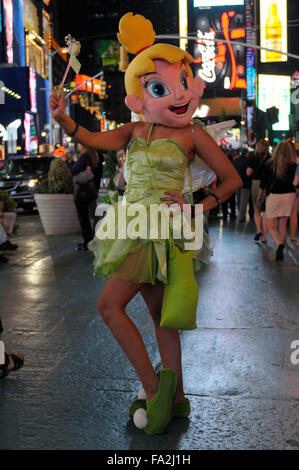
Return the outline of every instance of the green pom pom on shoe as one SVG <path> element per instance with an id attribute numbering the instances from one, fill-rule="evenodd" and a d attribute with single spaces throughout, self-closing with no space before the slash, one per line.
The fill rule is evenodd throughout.
<path id="1" fill-rule="evenodd" d="M 175 402 L 173 408 L 172 412 L 172 416 L 178 418 L 186 418 L 190 415 L 191 411 L 190 401 L 187 398 L 185 401 L 181 402 Z M 129 416 L 132 418 L 134 414 L 138 409 L 142 408 L 146 411 L 146 400 L 137 398 L 135 399 L 134 399 L 129 408 Z"/>

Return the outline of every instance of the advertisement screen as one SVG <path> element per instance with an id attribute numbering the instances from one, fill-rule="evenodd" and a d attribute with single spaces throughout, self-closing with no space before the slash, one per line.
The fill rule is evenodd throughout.
<path id="1" fill-rule="evenodd" d="M 254 100 L 256 92 L 256 65 L 255 67 L 256 50 L 252 47 L 246 47 L 246 68 L 247 90 L 247 100 Z M 256 36 L 254 24 L 254 6 L 251 2 L 246 2 L 246 6 L 245 10 L 246 14 L 246 41 L 250 44 L 256 44 Z"/>
<path id="2" fill-rule="evenodd" d="M 193 52 L 195 73 L 205 81 L 207 88 L 212 87 L 217 88 L 221 90 L 246 89 L 246 55 L 245 46 L 236 43 L 246 41 L 246 29 L 245 11 L 231 9 L 230 11 L 213 10 L 201 11 L 194 15 L 194 26 L 197 36 L 195 43 Z"/>
<path id="3" fill-rule="evenodd" d="M 258 107 L 261 111 L 265 111 L 273 106 L 277 107 L 279 110 L 279 122 L 272 126 L 273 130 L 280 131 L 285 131 L 289 130 L 289 121 L 291 98 L 291 76 L 269 75 L 260 74 L 258 77 Z"/>
<path id="4" fill-rule="evenodd" d="M 194 0 L 194 7 L 205 8 L 216 6 L 231 6 L 244 5 L 244 0 Z"/>
<path id="5" fill-rule="evenodd" d="M 287 0 L 260 0 L 260 46 L 277 51 L 288 52 L 287 41 Z M 261 49 L 261 62 L 265 63 L 270 62 L 284 62 L 288 60 L 287 56 L 280 53 Z"/>

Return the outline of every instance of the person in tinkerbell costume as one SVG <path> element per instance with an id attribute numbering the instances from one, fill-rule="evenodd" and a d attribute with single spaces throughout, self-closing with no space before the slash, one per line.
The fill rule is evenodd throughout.
<path id="1" fill-rule="evenodd" d="M 136 55 L 129 65 L 125 73 L 126 98 L 125 103 L 132 112 L 143 116 L 140 121 L 126 124 L 112 131 L 92 133 L 81 127 L 64 113 L 65 105 L 64 92 L 59 98 L 56 89 L 51 92 L 50 109 L 53 116 L 66 132 L 83 145 L 103 150 L 127 149 L 127 183 L 124 202 L 115 203 L 115 209 L 126 211 L 134 203 L 142 204 L 149 211 L 150 205 L 162 202 L 167 204 L 176 203 L 182 208 L 187 204 L 183 196 L 183 186 L 188 165 L 196 153 L 216 174 L 222 182 L 215 192 L 202 201 L 204 211 L 210 210 L 232 195 L 242 184 L 237 172 L 213 139 L 199 126 L 192 125 L 191 121 L 204 88 L 204 82 L 199 78 L 193 78 L 190 66 L 194 59 L 186 51 L 169 44 L 154 43 L 155 35 L 151 22 L 140 15 L 126 14 L 120 19 L 118 39 L 128 51 Z M 162 433 L 172 416 L 185 417 L 190 414 L 190 403 L 184 394 L 179 330 L 160 326 L 163 297 L 168 281 L 169 241 L 147 237 L 117 237 L 120 212 L 108 211 L 89 247 L 95 254 L 94 271 L 96 275 L 104 275 L 108 280 L 99 299 L 98 308 L 100 314 L 132 364 L 142 384 L 145 395 L 134 400 L 129 409 L 130 416 L 144 408 L 146 414 L 143 425 L 136 419 L 135 424 L 150 434 Z M 140 333 L 125 311 L 126 306 L 139 291 L 142 295 L 153 320 L 163 368 L 157 375 L 150 360 Z M 116 239 L 103 238 L 99 234 L 101 227 L 109 222 L 113 216 L 116 224 Z M 207 247 L 193 252 L 194 257 L 206 261 L 210 251 Z M 174 243 L 181 253 L 183 249 L 183 240 L 174 239 Z M 186 306 L 182 299 L 180 308 L 183 317 Z M 131 221 L 128 215 L 127 224 Z"/>

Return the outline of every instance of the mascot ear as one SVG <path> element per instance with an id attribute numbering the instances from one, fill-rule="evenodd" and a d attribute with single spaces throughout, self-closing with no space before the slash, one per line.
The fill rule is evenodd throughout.
<path id="1" fill-rule="evenodd" d="M 143 102 L 140 98 L 135 95 L 127 95 L 125 99 L 125 103 L 128 108 L 136 114 L 141 114 L 143 111 Z"/>
<path id="2" fill-rule="evenodd" d="M 197 93 L 198 93 L 199 97 L 199 99 L 202 95 L 205 87 L 205 82 L 199 77 L 195 77 L 193 81 L 193 86 Z"/>

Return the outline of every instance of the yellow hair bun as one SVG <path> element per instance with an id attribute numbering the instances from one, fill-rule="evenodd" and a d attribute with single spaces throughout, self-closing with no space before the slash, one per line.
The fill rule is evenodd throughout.
<path id="1" fill-rule="evenodd" d="M 135 54 L 150 46 L 154 43 L 155 39 L 155 32 L 152 23 L 141 15 L 138 14 L 134 16 L 132 12 L 127 12 L 121 19 L 119 23 L 119 31 L 120 31 L 117 35 L 119 42 L 124 45 L 128 52 Z"/>

